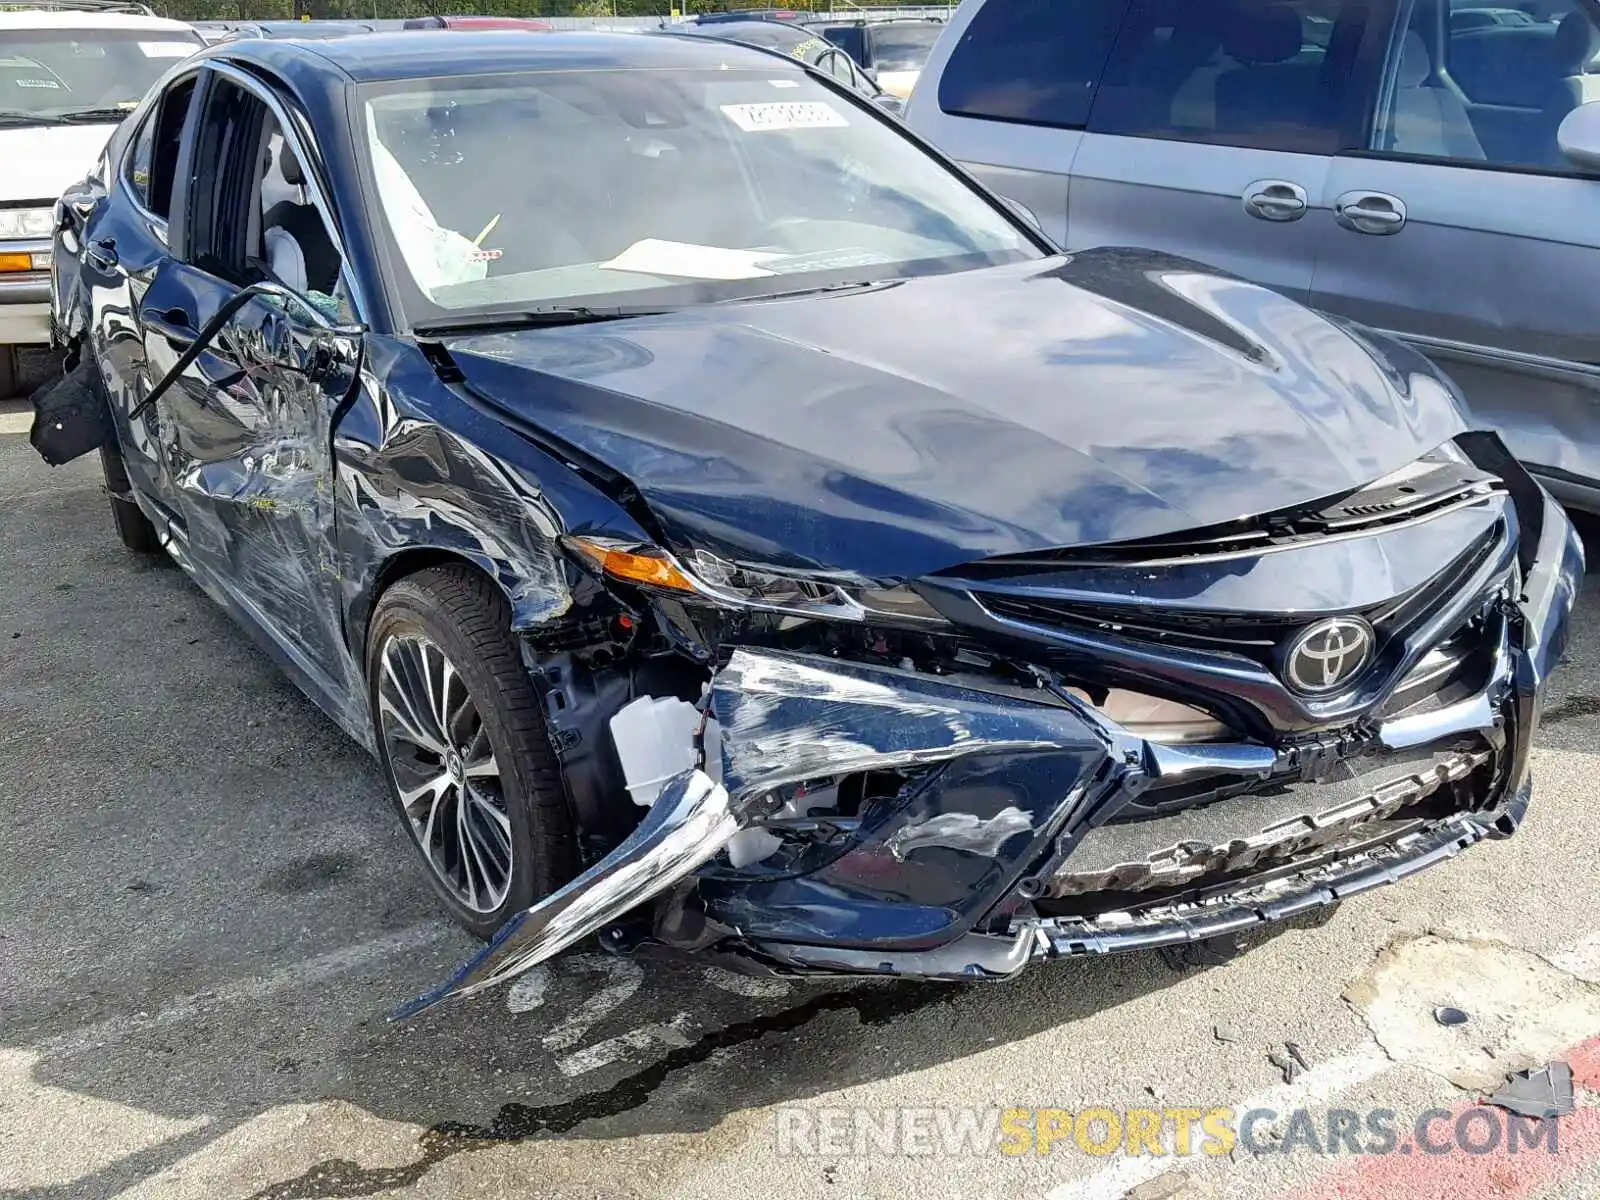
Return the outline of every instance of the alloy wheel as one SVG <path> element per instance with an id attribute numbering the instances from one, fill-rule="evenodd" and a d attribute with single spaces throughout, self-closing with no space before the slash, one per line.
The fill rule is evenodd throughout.
<path id="1" fill-rule="evenodd" d="M 378 721 L 394 783 L 411 830 L 436 877 L 459 902 L 475 913 L 489 913 L 502 905 L 510 887 L 513 865 L 512 828 L 500 771 L 480 713 L 460 673 L 438 645 L 422 634 L 392 635 L 382 647 Z"/>

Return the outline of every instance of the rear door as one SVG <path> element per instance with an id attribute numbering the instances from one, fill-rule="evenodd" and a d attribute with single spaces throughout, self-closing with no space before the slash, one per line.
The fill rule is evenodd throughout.
<path id="1" fill-rule="evenodd" d="M 1464 22 L 1445 0 L 1414 0 L 1389 48 L 1372 130 L 1360 149 L 1335 160 L 1324 183 L 1314 305 L 1399 334 L 1434 359 L 1460 384 L 1477 421 L 1499 429 L 1513 451 L 1565 498 L 1593 508 L 1600 499 L 1600 181 L 1564 160 L 1555 141 L 1560 119 L 1578 103 L 1600 97 L 1595 61 L 1600 35 L 1587 0 L 1565 0 L 1546 20 L 1484 26 Z"/>
<path id="2" fill-rule="evenodd" d="M 1074 162 L 1066 244 L 1074 249 L 1113 244 L 1143 246 L 1181 254 L 1263 284 L 1303 301 L 1310 296 L 1327 175 L 1335 153 L 1360 138 L 1370 86 L 1393 13 L 1389 0 L 1133 0 L 1115 41 Z"/>
<path id="3" fill-rule="evenodd" d="M 989 0 L 965 4 L 957 11 L 923 69 L 905 115 L 910 126 L 995 189 L 1032 209 L 1046 234 L 1059 244 L 1066 241 L 1070 181 L 1093 99 L 1129 0 Z"/>
<path id="4" fill-rule="evenodd" d="M 322 694 L 348 695 L 354 680 L 342 633 L 334 525 L 333 414 L 355 385 L 360 343 L 341 243 L 320 189 L 317 150 L 269 87 L 222 64 L 212 65 L 193 142 L 195 161 L 214 165 L 196 173 L 181 200 L 182 254 L 160 264 L 137 312 L 147 357 L 167 374 L 191 360 L 156 406 L 170 431 L 169 466 L 192 567 L 252 622 L 265 628 L 293 668 Z"/>
<path id="5" fill-rule="evenodd" d="M 157 271 L 171 256 L 170 218 L 182 160 L 193 134 L 194 99 L 200 72 L 180 74 L 134 118 L 138 126 L 117 155 L 108 157 L 104 198 L 79 197 L 88 218 L 80 227 L 81 211 L 69 212 L 70 226 L 62 231 L 62 249 L 76 248 L 81 290 L 89 298 L 89 311 L 83 315 L 110 404 L 129 478 L 137 490 L 175 516 L 171 477 L 164 447 L 169 443 L 158 412 L 141 404 L 162 371 L 153 369 L 134 318 Z"/>

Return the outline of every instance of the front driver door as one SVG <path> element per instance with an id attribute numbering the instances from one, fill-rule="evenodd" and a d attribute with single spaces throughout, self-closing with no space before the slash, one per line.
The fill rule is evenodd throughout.
<path id="1" fill-rule="evenodd" d="M 284 141 L 289 118 L 260 85 L 217 65 L 203 97 L 195 145 L 196 160 L 218 164 L 215 171 L 199 172 L 183 198 L 184 251 L 161 265 L 143 298 L 138 317 L 150 362 L 179 373 L 159 400 L 171 431 L 167 455 L 172 493 L 183 518 L 187 554 L 198 577 L 265 633 L 284 661 L 310 683 L 312 694 L 335 699 L 352 694 L 353 670 L 343 639 L 334 536 L 333 414 L 355 385 L 360 345 L 336 240 L 328 230 L 325 207 L 304 182 L 293 186 L 282 178 L 286 152 L 306 166 L 295 177 L 314 178 L 314 158 L 297 137 Z M 300 243 L 311 244 L 305 220 L 323 231 L 320 252 L 299 252 L 293 272 L 268 250 L 278 230 L 263 220 L 263 202 L 276 213 L 299 207 Z M 314 291 L 305 275 L 306 263 L 315 260 L 324 274 Z M 297 276 L 279 280 L 275 268 Z"/>

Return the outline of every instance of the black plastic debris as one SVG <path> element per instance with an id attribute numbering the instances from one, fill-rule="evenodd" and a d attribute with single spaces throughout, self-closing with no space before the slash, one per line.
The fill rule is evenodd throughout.
<path id="1" fill-rule="evenodd" d="M 1303 1063 L 1295 1057 L 1275 1053 L 1269 1051 L 1267 1055 L 1268 1061 L 1282 1073 L 1283 1082 L 1287 1084 L 1293 1084 L 1303 1071 Z"/>
<path id="2" fill-rule="evenodd" d="M 1449 1006 L 1440 1006 L 1435 1008 L 1434 1015 L 1436 1022 L 1440 1025 L 1446 1027 L 1454 1027 L 1462 1025 L 1469 1021 L 1469 1016 L 1464 1010 Z"/>
<path id="3" fill-rule="evenodd" d="M 1490 1104 L 1525 1117 L 1548 1119 L 1565 1115 L 1573 1111 L 1574 1105 L 1571 1067 L 1567 1063 L 1557 1061 L 1537 1069 L 1518 1072 L 1509 1075 L 1505 1084 L 1486 1100 Z"/>
<path id="4" fill-rule="evenodd" d="M 29 398 L 35 413 L 29 442 L 49 465 L 58 466 L 97 449 L 112 437 L 110 413 L 91 359 L 82 359 L 58 380 L 43 385 Z"/>
<path id="5" fill-rule="evenodd" d="M 1292 1041 L 1286 1041 L 1284 1045 L 1289 1056 L 1302 1070 L 1309 1069 L 1309 1064 L 1298 1044 Z"/>
<path id="6" fill-rule="evenodd" d="M 1192 967 L 1205 967 L 1221 965 L 1236 957 L 1248 947 L 1246 940 L 1238 935 L 1221 935 L 1172 946 L 1158 947 L 1158 953 L 1169 968 L 1180 972 Z"/>

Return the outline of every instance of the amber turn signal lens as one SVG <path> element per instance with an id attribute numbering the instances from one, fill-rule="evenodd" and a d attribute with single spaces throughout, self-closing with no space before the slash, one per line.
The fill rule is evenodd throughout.
<path id="1" fill-rule="evenodd" d="M 580 538 L 569 538 L 568 543 L 596 563 L 606 575 L 628 582 L 685 591 L 696 591 L 692 582 L 670 561 L 661 557 L 633 553 L 592 543 Z"/>
<path id="2" fill-rule="evenodd" d="M 0 253 L 0 272 L 20 272 L 33 270 L 32 255 L 28 253 Z"/>

